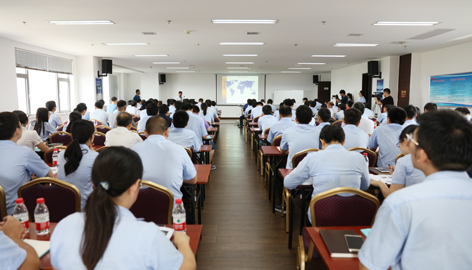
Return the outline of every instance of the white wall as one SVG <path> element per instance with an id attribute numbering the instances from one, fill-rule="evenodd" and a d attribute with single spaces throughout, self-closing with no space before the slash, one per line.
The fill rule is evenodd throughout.
<path id="1" fill-rule="evenodd" d="M 266 99 L 274 99 L 274 91 L 279 90 L 304 90 L 304 97 L 307 97 L 310 101 L 317 97 L 317 92 L 318 86 L 315 84 L 313 84 L 313 74 L 266 74 Z M 297 100 L 297 104 L 301 104 L 301 100 Z"/>
<path id="2" fill-rule="evenodd" d="M 161 99 L 159 82 L 158 78 L 159 74 L 157 73 L 121 73 L 122 79 L 123 95 L 121 98 L 125 100 L 129 100 L 133 98 L 136 93 L 136 89 L 140 89 L 142 99 L 148 99 L 150 98 Z"/>
<path id="3" fill-rule="evenodd" d="M 136 89 L 141 89 L 141 74 L 139 73 L 126 73 L 128 74 L 123 74 L 124 80 L 125 89 L 124 91 L 124 95 L 123 99 L 127 101 L 132 99 L 136 93 Z M 150 97 L 146 97 L 142 96 L 143 98 L 147 99 Z"/>

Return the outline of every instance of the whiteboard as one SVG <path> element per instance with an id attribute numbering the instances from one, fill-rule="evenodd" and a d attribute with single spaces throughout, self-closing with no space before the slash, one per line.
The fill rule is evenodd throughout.
<path id="1" fill-rule="evenodd" d="M 273 103 L 276 107 L 278 105 L 286 99 L 295 99 L 297 103 L 297 104 L 301 104 L 302 101 L 304 97 L 304 90 L 275 90 L 274 93 Z"/>

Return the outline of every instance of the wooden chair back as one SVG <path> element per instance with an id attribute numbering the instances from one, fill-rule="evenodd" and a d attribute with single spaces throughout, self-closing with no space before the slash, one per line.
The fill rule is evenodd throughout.
<path id="1" fill-rule="evenodd" d="M 369 167 L 374 167 L 376 166 L 377 158 L 378 158 L 376 153 L 374 151 L 364 148 L 359 147 L 355 147 L 348 150 L 349 151 L 360 151 L 361 154 L 366 153 L 367 153 L 369 160 Z"/>
<path id="2" fill-rule="evenodd" d="M 63 131 L 59 131 L 55 133 L 50 135 L 50 139 L 51 143 L 61 143 L 66 146 L 70 144 L 72 141 L 73 140 L 71 134 L 67 132 Z"/>
<path id="3" fill-rule="evenodd" d="M 60 152 L 67 149 L 67 146 L 56 146 L 58 147 L 51 148 L 44 153 L 44 161 L 47 163 L 52 163 L 52 156 L 54 152 L 54 148 L 58 149 L 58 152 Z"/>
<path id="4" fill-rule="evenodd" d="M 292 158 L 292 165 L 294 170 L 298 165 L 304 158 L 307 154 L 311 152 L 315 152 L 319 151 L 319 149 L 313 148 L 308 148 L 310 149 L 306 149 L 295 154 Z"/>
<path id="5" fill-rule="evenodd" d="M 273 140 L 271 145 L 274 146 L 280 146 L 281 141 L 282 137 L 282 135 L 277 135 L 279 136 L 276 136 Z"/>
<path id="6" fill-rule="evenodd" d="M 90 120 L 94 125 L 95 126 L 99 126 L 104 124 L 100 121 L 95 119 L 90 119 Z"/>
<path id="7" fill-rule="evenodd" d="M 94 135 L 95 135 L 94 137 L 93 144 L 99 146 L 104 146 L 105 144 L 106 139 L 106 135 L 103 133 L 97 131 Z"/>
<path id="8" fill-rule="evenodd" d="M 141 188 L 138 196 L 136 201 L 130 209 L 136 218 L 144 218 L 145 221 L 149 222 L 153 222 L 156 224 L 172 224 L 172 211 L 174 202 L 174 198 L 172 192 L 168 189 L 162 186 L 149 181 L 142 180 L 141 183 L 145 188 Z"/>
<path id="9" fill-rule="evenodd" d="M 4 190 L 0 185 L 0 220 L 3 220 L 4 217 L 7 216 L 6 199 L 6 195 Z"/>

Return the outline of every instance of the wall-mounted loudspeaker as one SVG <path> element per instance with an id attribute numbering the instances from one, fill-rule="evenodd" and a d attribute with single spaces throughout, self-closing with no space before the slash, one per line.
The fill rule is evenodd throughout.
<path id="1" fill-rule="evenodd" d="M 159 74 L 159 83 L 162 84 L 166 83 L 166 74 Z"/>
<path id="2" fill-rule="evenodd" d="M 368 64 L 368 74 L 372 76 L 376 76 L 380 75 L 379 65 L 379 61 L 369 61 Z"/>
<path id="3" fill-rule="evenodd" d="M 319 80 L 319 76 L 317 75 L 313 75 L 313 84 L 317 84 Z"/>
<path id="4" fill-rule="evenodd" d="M 112 74 L 112 60 L 104 59 L 102 59 L 102 64 L 101 73 L 104 74 Z"/>

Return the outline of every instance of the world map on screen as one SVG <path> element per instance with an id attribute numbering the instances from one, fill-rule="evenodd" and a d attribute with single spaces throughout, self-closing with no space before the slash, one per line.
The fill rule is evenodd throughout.
<path id="1" fill-rule="evenodd" d="M 223 86 L 226 90 L 227 94 L 227 101 L 231 103 L 233 102 L 238 103 L 245 102 L 248 98 L 254 99 L 258 98 L 258 76 L 228 76 L 224 82 Z"/>

